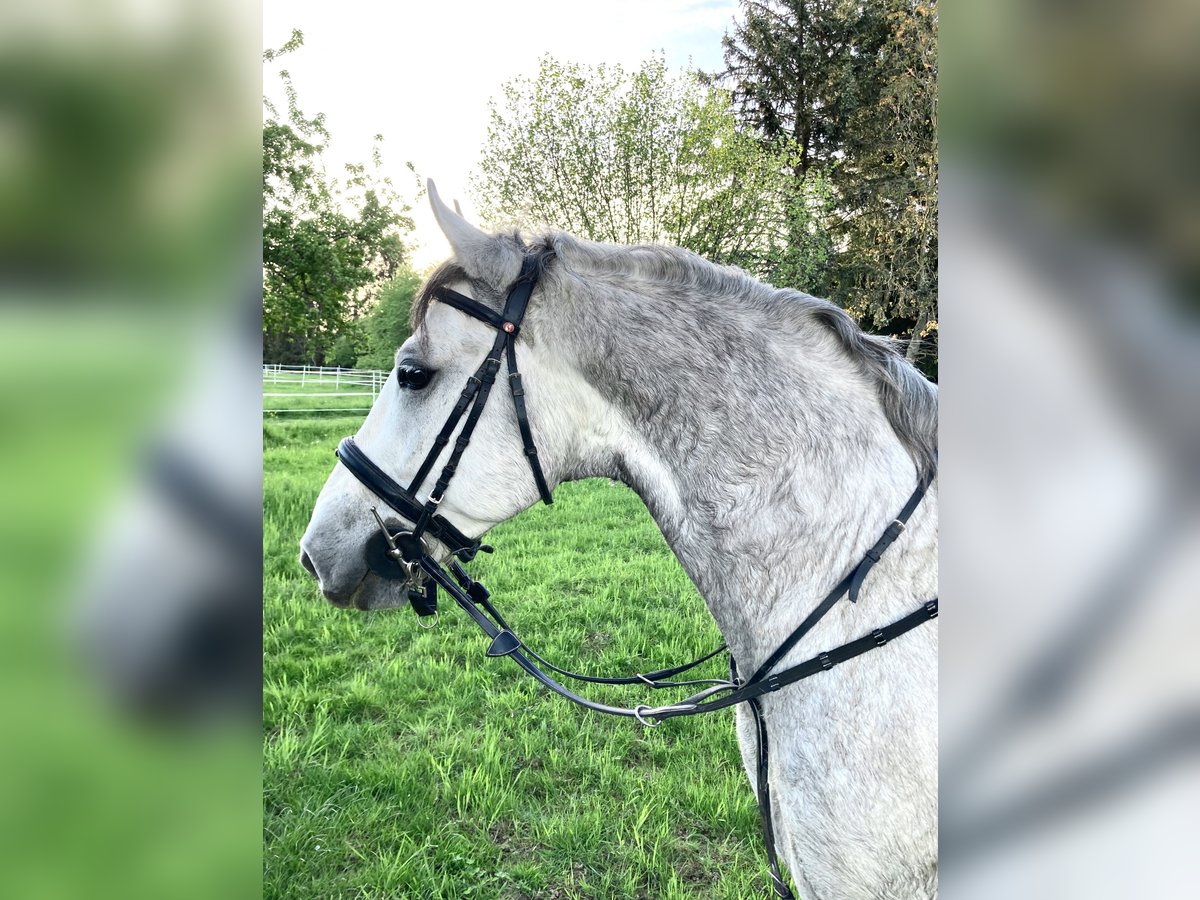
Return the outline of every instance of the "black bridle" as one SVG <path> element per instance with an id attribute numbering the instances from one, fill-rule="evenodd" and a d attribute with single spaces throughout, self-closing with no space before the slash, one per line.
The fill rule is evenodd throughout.
<path id="1" fill-rule="evenodd" d="M 462 564 L 493 548 L 467 536 L 436 512 L 478 422 L 504 355 L 525 454 L 544 503 L 553 501 L 541 469 L 529 425 L 515 353 L 515 341 L 538 274 L 532 258 L 526 257 L 519 277 L 510 290 L 501 314 L 444 286 L 434 290 L 433 297 L 498 330 L 489 354 L 469 381 L 407 490 L 371 461 L 349 436 L 341 441 L 336 452 L 339 460 L 364 486 L 413 525 L 412 530 L 390 530 L 374 507 L 370 508 L 381 530 L 368 542 L 367 555 L 371 568 L 383 577 L 404 580 L 413 609 L 422 617 L 436 613 L 438 587 L 450 595 L 490 639 L 488 657 L 506 656 L 547 688 L 579 705 L 598 712 L 633 718 L 651 728 L 670 718 L 703 714 L 746 702 L 755 722 L 758 752 L 756 791 L 774 890 L 781 900 L 794 898 L 780 873 L 774 838 L 768 770 L 767 732 L 759 698 L 882 646 L 939 615 L 936 597 L 894 623 L 781 671 L 773 670 L 843 596 L 855 603 L 869 571 L 901 533 L 927 492 L 934 473 L 927 474 L 876 543 L 748 679 L 740 677 L 731 655 L 729 679 L 670 680 L 727 650 L 724 644 L 690 663 L 631 676 L 607 678 L 582 675 L 557 667 L 525 645 L 490 600 L 488 589 L 468 575 Z M 682 701 L 664 706 L 615 707 L 588 700 L 555 681 L 542 667 L 564 676 L 591 683 L 662 688 L 705 685 L 703 689 Z M 443 471 L 424 504 L 415 497 L 463 416 L 467 417 Z M 448 567 L 434 559 L 422 538 L 428 534 L 449 550 Z"/>
<path id="2" fill-rule="evenodd" d="M 343 438 L 336 451 L 339 460 L 361 483 L 404 518 L 414 523 L 411 530 L 390 531 L 375 509 L 371 509 L 381 529 L 366 549 L 371 570 L 386 578 L 401 578 L 409 584 L 409 600 L 419 616 L 436 614 L 438 580 L 423 575 L 419 561 L 430 556 L 423 538 L 426 534 L 442 543 L 459 561 L 470 562 L 479 551 L 492 552 L 491 547 L 468 537 L 437 512 L 488 400 L 503 358 L 507 361 L 509 383 L 525 454 L 542 500 L 548 505 L 554 502 L 540 465 L 529 424 L 521 376 L 517 367 L 515 344 L 537 277 L 537 265 L 533 257 L 526 256 L 519 277 L 509 291 L 503 312 L 499 314 L 473 299 L 443 286 L 432 292 L 435 298 L 496 329 L 496 336 L 486 358 L 468 380 L 450 414 L 407 489 L 400 486 L 357 447 L 352 437 Z M 423 504 L 416 496 L 465 414 L 465 421 L 438 479 Z"/>

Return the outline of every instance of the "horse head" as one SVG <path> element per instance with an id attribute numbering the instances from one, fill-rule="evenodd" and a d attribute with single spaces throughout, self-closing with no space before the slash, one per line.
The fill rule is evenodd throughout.
<path id="1" fill-rule="evenodd" d="M 459 549 L 434 526 L 425 532 L 419 523 L 423 509 L 470 542 L 550 493 L 530 476 L 529 449 L 535 445 L 550 486 L 557 482 L 572 430 L 561 423 L 570 406 L 569 392 L 560 394 L 553 386 L 563 380 L 564 368 L 539 330 L 546 285 L 536 280 L 540 263 L 516 234 L 487 235 L 444 204 L 430 181 L 429 192 L 433 212 L 455 255 L 430 278 L 414 304 L 414 332 L 396 352 L 395 365 L 353 442 L 366 463 L 408 495 L 412 503 L 385 504 L 347 468 L 345 454 L 324 485 L 301 543 L 300 563 L 319 581 L 322 592 L 335 605 L 371 609 L 401 606 L 408 601 L 403 579 L 388 578 L 387 563 L 375 564 L 384 539 L 416 530 L 426 550 L 443 560 Z M 503 321 L 507 301 L 522 278 L 533 287 L 529 315 L 517 324 Z M 527 441 L 517 423 L 522 417 L 530 432 Z M 520 368 L 514 384 L 513 362 Z"/>

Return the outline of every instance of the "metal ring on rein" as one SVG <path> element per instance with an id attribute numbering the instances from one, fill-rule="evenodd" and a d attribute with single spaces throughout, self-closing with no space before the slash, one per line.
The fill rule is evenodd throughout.
<path id="1" fill-rule="evenodd" d="M 650 721 L 643 716 L 643 711 L 652 712 L 653 708 L 646 704 L 640 704 L 634 707 L 634 718 L 645 727 L 650 728 L 655 728 L 662 724 L 662 720 L 654 721 Z"/>
<path id="2" fill-rule="evenodd" d="M 416 619 L 418 626 L 426 630 L 431 630 L 439 624 L 440 618 L 440 611 L 435 609 L 433 615 L 433 620 L 431 624 L 427 625 L 423 624 L 423 620 L 429 617 L 425 617 L 418 615 Z"/>

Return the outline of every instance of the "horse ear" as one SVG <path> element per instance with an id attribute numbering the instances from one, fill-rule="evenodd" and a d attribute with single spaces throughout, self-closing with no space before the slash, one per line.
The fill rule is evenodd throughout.
<path id="1" fill-rule="evenodd" d="M 428 193 L 434 217 L 457 256 L 471 258 L 477 254 L 480 246 L 489 240 L 488 236 L 482 231 L 466 221 L 461 214 L 449 208 L 439 196 L 433 179 L 428 179 L 427 184 Z"/>
<path id="2" fill-rule="evenodd" d="M 467 222 L 463 216 L 446 205 L 438 193 L 433 180 L 428 179 L 427 188 L 431 207 L 438 224 L 448 241 L 458 261 L 469 273 L 497 284 L 504 283 L 514 277 L 520 264 L 520 255 L 514 247 L 493 237 Z"/>

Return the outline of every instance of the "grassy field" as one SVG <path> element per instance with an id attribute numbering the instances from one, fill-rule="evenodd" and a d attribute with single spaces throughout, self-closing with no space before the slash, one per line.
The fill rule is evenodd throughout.
<path id="1" fill-rule="evenodd" d="M 282 373 L 275 377 L 264 375 L 264 418 L 269 420 L 277 418 L 294 419 L 310 416 L 321 417 L 365 415 L 373 403 L 370 384 L 362 383 L 363 374 L 356 375 L 347 383 L 330 375 L 317 376 L 309 374 L 302 379 L 299 373 Z"/>
<path id="2" fill-rule="evenodd" d="M 756 812 L 733 736 L 732 713 L 672 721 L 655 730 L 582 710 L 548 693 L 508 661 L 485 658 L 486 638 L 446 599 L 439 627 L 422 631 L 409 609 L 366 614 L 330 608 L 296 561 L 297 543 L 333 459 L 337 439 L 357 429 L 358 419 L 281 419 L 264 424 L 264 896 L 268 898 L 749 898 L 769 896 Z M 702 603 L 636 496 L 621 485 L 597 480 L 561 486 L 554 506 L 533 508 L 490 534 L 498 551 L 471 564 L 522 637 L 554 661 L 588 673 L 626 674 L 694 658 L 720 641 Z M 593 688 L 589 696 L 626 705 L 647 699 L 635 688 Z"/>

